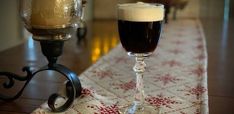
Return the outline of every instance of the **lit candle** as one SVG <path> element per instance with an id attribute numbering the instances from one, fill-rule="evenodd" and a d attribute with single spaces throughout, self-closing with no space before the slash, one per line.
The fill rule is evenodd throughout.
<path id="1" fill-rule="evenodd" d="M 74 1 L 75 0 L 33 0 L 32 3 L 32 7 L 31 22 L 31 26 L 35 28 L 60 28 L 64 27 L 70 23 L 71 18 L 70 13 L 71 15 L 71 8 Z"/>

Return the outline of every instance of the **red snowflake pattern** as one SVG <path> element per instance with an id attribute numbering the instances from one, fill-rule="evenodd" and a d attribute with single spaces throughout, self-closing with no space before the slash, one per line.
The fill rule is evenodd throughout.
<path id="1" fill-rule="evenodd" d="M 183 53 L 183 51 L 179 49 L 172 49 L 174 50 L 170 50 L 168 51 L 176 55 L 182 53 Z"/>
<path id="2" fill-rule="evenodd" d="M 193 95 L 199 96 L 205 92 L 206 92 L 206 91 L 205 87 L 201 86 L 202 85 L 197 85 L 197 86 L 188 90 L 189 93 Z"/>
<path id="3" fill-rule="evenodd" d="M 199 99 L 198 97 L 197 101 L 193 101 L 192 103 L 193 105 L 200 106 L 204 104 L 204 101 L 200 100 Z M 200 108 L 196 109 L 199 110 L 199 109 Z M 206 89 L 206 91 L 207 91 L 207 90 Z M 203 94 L 203 93 L 202 92 L 202 94 Z"/>
<path id="4" fill-rule="evenodd" d="M 115 104 L 108 106 L 103 103 L 102 104 L 101 102 L 102 106 L 95 106 L 97 105 L 93 106 L 88 106 L 86 107 L 91 108 L 98 111 L 99 112 L 94 112 L 94 114 L 120 114 L 118 106 Z"/>
<path id="5" fill-rule="evenodd" d="M 187 114 L 185 112 L 181 111 L 180 110 L 180 114 Z"/>
<path id="6" fill-rule="evenodd" d="M 204 54 L 201 54 L 196 57 L 194 58 L 200 61 L 205 59 L 206 58 Z"/>
<path id="7" fill-rule="evenodd" d="M 136 82 L 133 80 L 130 81 L 125 83 L 119 84 L 113 84 L 113 85 L 118 87 L 115 89 L 120 89 L 124 90 L 124 92 L 134 89 L 135 89 L 136 85 Z"/>
<path id="8" fill-rule="evenodd" d="M 124 57 L 116 57 L 115 59 L 115 63 L 125 63 L 125 65 L 128 61 L 128 59 Z"/>
<path id="9" fill-rule="evenodd" d="M 206 92 L 208 90 L 206 88 L 200 85 L 198 85 L 194 87 L 186 86 L 185 85 L 185 89 L 179 90 L 176 91 L 181 91 L 185 92 L 186 97 L 187 96 L 190 96 L 195 95 L 197 100 L 199 100 L 200 99 L 202 94 Z M 197 104 L 198 103 L 196 102 L 193 103 L 197 103 L 195 104 L 197 105 L 201 105 L 202 102 L 199 102 L 201 104 Z"/>
<path id="10" fill-rule="evenodd" d="M 190 113 L 186 113 L 182 111 L 181 110 L 180 114 L 191 114 L 191 111 Z M 195 114 L 200 114 L 202 113 L 195 111 L 197 112 L 192 113 Z"/>
<path id="11" fill-rule="evenodd" d="M 112 79 L 115 74 L 116 76 L 116 74 L 112 72 L 114 71 L 112 71 L 108 69 L 109 70 L 104 71 L 100 70 L 101 71 L 96 70 L 92 72 L 96 75 L 95 76 L 99 77 L 99 79 L 110 78 Z"/>
<path id="12" fill-rule="evenodd" d="M 164 106 L 168 108 L 172 108 L 171 105 L 174 104 L 181 104 L 181 103 L 171 99 L 175 98 L 173 97 L 165 97 L 162 95 L 157 95 L 156 97 L 152 96 L 150 96 L 145 99 L 146 101 L 147 102 L 152 105 L 158 108 Z"/>
<path id="13" fill-rule="evenodd" d="M 200 50 L 204 50 L 204 45 L 202 44 L 200 44 L 196 46 L 196 49 Z"/>
<path id="14" fill-rule="evenodd" d="M 186 113 L 182 111 L 181 110 L 180 114 L 191 114 L 191 111 L 190 113 Z M 196 110 L 197 111 L 192 114 L 202 114 L 200 112 Z"/>
<path id="15" fill-rule="evenodd" d="M 82 91 L 83 92 L 81 92 L 83 97 L 86 96 L 93 96 L 93 92 L 94 93 L 91 89 L 83 88 Z"/>
<path id="16" fill-rule="evenodd" d="M 203 37 L 198 37 L 196 40 L 196 41 L 201 42 L 203 41 Z"/>
<path id="17" fill-rule="evenodd" d="M 155 79 L 156 82 L 161 81 L 162 81 L 164 86 L 170 83 L 176 83 L 176 81 L 182 80 L 180 79 L 179 79 L 170 75 L 171 74 L 167 74 L 159 77 L 156 77 L 156 81 Z"/>
<path id="18" fill-rule="evenodd" d="M 169 60 L 171 61 L 166 61 L 161 64 L 164 65 L 169 65 L 171 67 L 177 66 L 181 66 L 181 63 L 175 60 Z"/>
<path id="19" fill-rule="evenodd" d="M 185 42 L 180 40 L 176 40 L 178 41 L 176 41 L 171 42 L 177 45 L 181 45 L 186 43 Z"/>
<path id="20" fill-rule="evenodd" d="M 202 77 L 204 75 L 205 71 L 202 65 L 199 65 L 198 67 L 192 70 L 190 74 L 194 74 L 199 77 Z"/>

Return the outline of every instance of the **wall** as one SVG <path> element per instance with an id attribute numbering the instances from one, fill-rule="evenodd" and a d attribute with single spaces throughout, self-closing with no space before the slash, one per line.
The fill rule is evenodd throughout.
<path id="1" fill-rule="evenodd" d="M 188 0 L 188 3 L 186 7 L 184 8 L 186 9 L 180 10 L 179 11 L 177 14 L 178 17 L 181 18 L 198 18 L 200 14 L 199 10 L 200 8 L 200 1 L 198 0 Z"/>
<path id="2" fill-rule="evenodd" d="M 97 19 L 112 19 L 116 18 L 116 13 L 117 15 L 116 8 L 117 0 L 94 0 L 94 18 Z"/>
<path id="3" fill-rule="evenodd" d="M 117 15 L 117 4 L 123 2 L 133 2 L 137 0 L 94 0 L 94 19 L 116 19 Z"/>
<path id="4" fill-rule="evenodd" d="M 20 36 L 22 36 L 20 30 L 21 27 L 19 18 L 18 13 L 18 5 L 17 1 L 19 0 L 1 0 L 0 3 L 0 51 L 1 51 L 19 44 L 23 42 L 23 38 Z"/>
<path id="5" fill-rule="evenodd" d="M 97 19 L 115 19 L 116 17 L 116 5 L 118 2 L 118 0 L 94 0 L 94 18 Z M 199 2 L 201 1 L 197 0 L 188 0 L 189 2 L 186 8 L 183 10 L 178 11 L 178 17 L 181 18 L 185 18 L 183 17 L 188 18 L 186 17 L 191 18 L 197 18 L 199 15 Z M 132 2 L 137 0 L 129 0 L 127 0 Z M 171 13 L 173 10 L 172 8 Z"/>
<path id="6" fill-rule="evenodd" d="M 224 1 L 226 0 L 200 0 L 200 7 L 201 5 L 200 12 L 200 18 L 202 22 L 205 32 L 206 34 L 207 32 L 207 37 L 211 37 L 209 35 L 209 33 L 219 33 L 217 32 L 222 31 L 223 22 L 224 16 Z M 209 28 L 217 28 L 215 29 L 207 29 Z M 217 37 L 221 37 L 220 35 Z"/>

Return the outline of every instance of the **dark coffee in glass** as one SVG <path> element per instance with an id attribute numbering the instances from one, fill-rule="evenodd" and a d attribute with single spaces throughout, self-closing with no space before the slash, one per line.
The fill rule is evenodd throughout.
<path id="1" fill-rule="evenodd" d="M 138 53 L 144 53 L 153 52 L 157 46 L 159 38 L 160 38 L 161 29 L 162 21 L 143 22 L 136 22 L 132 21 L 118 20 L 118 24 L 119 30 L 120 40 L 122 45 L 126 50 L 127 52 Z"/>
<path id="2" fill-rule="evenodd" d="M 129 3 L 131 4 L 123 4 L 119 6 L 118 11 L 118 27 L 120 38 L 121 43 L 127 52 L 134 53 L 148 53 L 152 52 L 156 49 L 160 36 L 162 23 L 164 16 L 164 9 L 162 5 L 158 4 L 147 4 L 141 3 L 133 4 Z"/>

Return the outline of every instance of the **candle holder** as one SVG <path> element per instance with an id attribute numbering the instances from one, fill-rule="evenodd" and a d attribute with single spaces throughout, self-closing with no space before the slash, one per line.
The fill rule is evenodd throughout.
<path id="1" fill-rule="evenodd" d="M 84 12 L 83 14 L 84 10 L 84 6 L 85 7 L 83 4 L 81 16 L 81 20 L 79 22 L 79 27 L 78 27 L 76 32 L 77 40 L 77 44 L 80 45 L 80 44 L 84 39 L 85 41 L 85 39 L 87 32 L 87 25 L 85 20 L 84 19 Z M 87 2 L 85 1 L 82 3 L 84 4 Z"/>
<path id="2" fill-rule="evenodd" d="M 51 111 L 56 112 L 61 112 L 67 110 L 72 104 L 75 98 L 81 95 L 82 87 L 79 79 L 77 75 L 72 71 L 68 68 L 62 65 L 57 63 L 58 57 L 62 55 L 64 43 L 66 40 L 70 39 L 71 35 L 71 29 L 77 29 L 78 25 L 82 12 L 82 0 L 60 0 L 62 1 L 54 0 L 20 0 L 20 13 L 26 28 L 33 34 L 33 39 L 40 42 L 42 54 L 48 59 L 48 64 L 35 71 L 32 71 L 29 66 L 23 67 L 23 72 L 26 72 L 26 76 L 21 76 L 14 73 L 8 72 L 0 72 L 0 77 L 6 77 L 7 81 L 2 84 L 5 89 L 11 89 L 15 84 L 15 80 L 21 81 L 25 82 L 24 86 L 20 89 L 18 93 L 12 96 L 8 96 L 6 95 L 0 94 L 0 100 L 8 101 L 12 101 L 20 97 L 25 88 L 36 74 L 40 72 L 50 70 L 55 71 L 63 75 L 67 79 L 66 86 L 66 97 L 62 96 L 57 93 L 51 95 L 48 100 L 48 105 L 51 109 Z M 60 97 L 66 99 L 65 103 L 59 107 L 55 106 L 56 99 Z"/>

